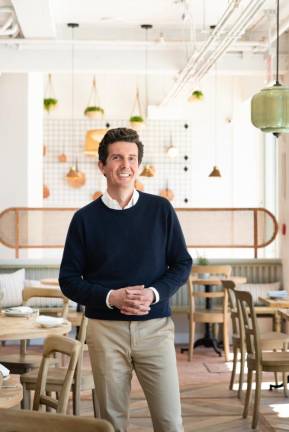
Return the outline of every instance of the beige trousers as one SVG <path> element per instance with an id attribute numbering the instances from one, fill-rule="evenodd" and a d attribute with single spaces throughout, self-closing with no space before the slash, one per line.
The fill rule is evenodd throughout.
<path id="1" fill-rule="evenodd" d="M 134 369 L 144 391 L 150 411 L 155 432 L 183 432 L 179 387 L 174 344 L 174 324 L 170 317 L 142 321 L 113 321 L 89 319 L 87 334 L 87 340 L 91 361 L 99 407 L 99 416 L 111 422 L 117 432 L 126 432 L 128 424 L 128 412 L 132 373 Z"/>

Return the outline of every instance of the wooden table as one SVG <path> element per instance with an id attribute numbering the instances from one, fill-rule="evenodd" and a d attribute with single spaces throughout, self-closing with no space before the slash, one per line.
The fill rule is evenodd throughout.
<path id="1" fill-rule="evenodd" d="M 194 347 L 203 345 L 206 347 L 213 347 L 213 348 L 217 354 L 221 355 L 221 351 L 218 348 L 218 341 L 212 336 L 211 331 L 211 327 L 209 323 L 205 323 L 205 333 L 203 337 L 198 339 L 194 343 Z M 211 292 L 213 286 L 222 286 L 222 280 L 226 279 L 225 277 L 219 278 L 214 277 L 210 277 L 205 279 L 201 279 L 193 276 L 192 279 L 192 285 L 205 286 L 205 292 L 207 293 Z M 246 283 L 247 279 L 244 277 L 229 277 L 228 279 L 233 281 L 237 285 L 241 284 Z M 211 309 L 211 299 L 206 297 L 206 309 Z"/>
<path id="2" fill-rule="evenodd" d="M 13 407 L 17 405 L 21 402 L 23 396 L 23 392 L 21 383 L 19 381 L 19 375 L 10 375 L 9 378 L 3 381 L 2 385 L 0 385 L 0 408 L 9 408 Z"/>
<path id="3" fill-rule="evenodd" d="M 2 314 L 0 316 L 0 340 L 4 341 L 7 340 L 24 340 L 31 339 L 44 338 L 50 335 L 61 335 L 69 333 L 71 329 L 71 324 L 68 320 L 62 325 L 56 327 L 46 328 L 42 327 L 35 321 L 35 317 L 9 317 Z"/>
<path id="4" fill-rule="evenodd" d="M 274 330 L 278 332 L 280 332 L 282 327 L 281 322 L 281 316 L 280 309 L 284 310 L 289 307 L 289 299 L 273 299 L 265 297 L 259 297 L 259 300 L 269 308 L 273 310 L 275 310 L 274 321 Z"/>

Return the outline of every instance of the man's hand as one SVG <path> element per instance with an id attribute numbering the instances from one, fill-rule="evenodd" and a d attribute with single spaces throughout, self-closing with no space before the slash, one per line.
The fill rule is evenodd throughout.
<path id="1" fill-rule="evenodd" d="M 128 315 L 145 315 L 149 313 L 150 309 L 150 305 L 154 299 L 154 295 L 151 289 L 144 289 L 144 285 L 136 285 L 112 291 L 109 297 L 109 303 L 113 306 L 117 307 L 123 314 Z"/>

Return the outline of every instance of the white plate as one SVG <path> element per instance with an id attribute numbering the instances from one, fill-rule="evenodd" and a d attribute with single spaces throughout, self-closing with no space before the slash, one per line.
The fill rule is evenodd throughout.
<path id="1" fill-rule="evenodd" d="M 66 323 L 67 321 L 63 318 L 59 317 L 55 317 L 43 315 L 40 315 L 36 320 L 37 323 L 40 324 L 41 327 L 48 328 L 57 327 L 62 325 Z"/>
<path id="2" fill-rule="evenodd" d="M 31 308 L 27 306 L 20 306 L 18 307 L 13 307 L 5 309 L 4 312 L 6 316 L 17 317 L 28 316 L 33 314 L 34 310 Z"/>

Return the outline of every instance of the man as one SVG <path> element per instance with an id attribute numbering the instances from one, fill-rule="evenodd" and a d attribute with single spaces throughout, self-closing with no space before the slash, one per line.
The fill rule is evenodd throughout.
<path id="1" fill-rule="evenodd" d="M 134 185 L 143 154 L 143 146 L 134 130 L 122 128 L 108 130 L 99 147 L 99 168 L 106 178 L 107 189 L 103 196 L 76 212 L 70 224 L 61 265 L 59 281 L 63 294 L 86 307 L 86 315 L 89 319 L 87 337 L 99 409 L 99 416 L 110 421 L 117 432 L 127 431 L 129 398 L 132 373 L 134 369 L 144 391 L 152 417 L 154 432 L 183 432 L 181 413 L 179 388 L 174 345 L 174 326 L 170 316 L 169 299 L 187 279 L 191 269 L 192 261 L 188 253 L 177 217 L 170 203 L 164 198 L 136 191 Z"/>

